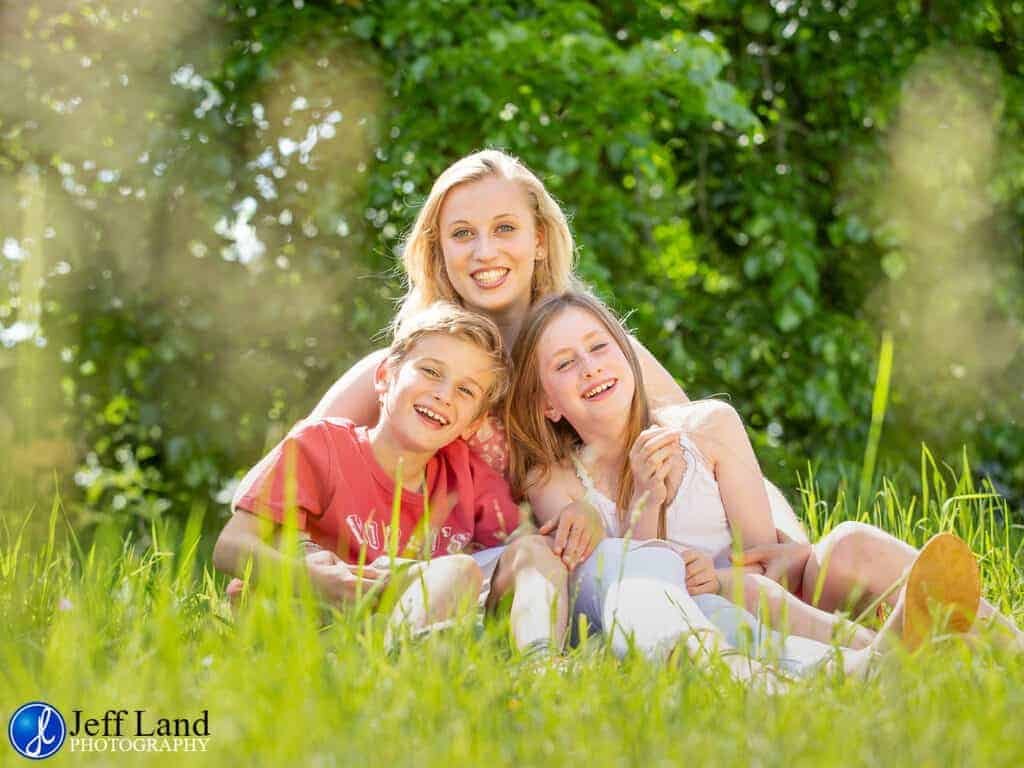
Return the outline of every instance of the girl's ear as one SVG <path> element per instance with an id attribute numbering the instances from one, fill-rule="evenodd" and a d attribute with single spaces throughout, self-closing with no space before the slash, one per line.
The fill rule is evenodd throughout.
<path id="1" fill-rule="evenodd" d="M 544 416 L 555 424 L 562 419 L 563 414 L 552 405 L 549 400 L 545 396 L 544 403 Z"/>

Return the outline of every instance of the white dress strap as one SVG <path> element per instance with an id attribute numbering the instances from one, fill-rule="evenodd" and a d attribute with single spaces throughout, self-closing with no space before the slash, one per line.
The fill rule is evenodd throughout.
<path id="1" fill-rule="evenodd" d="M 585 498 L 600 512 L 607 536 L 614 537 L 620 536 L 619 521 L 615 503 L 598 490 L 592 479 L 576 453 L 572 453 L 571 457 L 577 477 L 585 490 Z"/>

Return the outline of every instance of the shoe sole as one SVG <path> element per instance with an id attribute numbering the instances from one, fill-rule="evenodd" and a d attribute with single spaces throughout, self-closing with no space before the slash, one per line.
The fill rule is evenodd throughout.
<path id="1" fill-rule="evenodd" d="M 981 595 L 980 575 L 977 560 L 966 543 L 952 533 L 941 533 L 932 537 L 926 544 L 911 567 L 906 586 L 902 635 L 903 644 L 910 651 L 916 650 L 932 633 L 935 618 L 948 618 L 945 626 L 947 631 L 962 633 L 969 631 L 976 617 Z"/>

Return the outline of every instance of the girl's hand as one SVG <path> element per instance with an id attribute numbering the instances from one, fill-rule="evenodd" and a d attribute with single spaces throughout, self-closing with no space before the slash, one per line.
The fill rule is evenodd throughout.
<path id="1" fill-rule="evenodd" d="M 668 497 L 667 479 L 674 471 L 678 471 L 678 465 L 672 460 L 674 456 L 682 457 L 678 430 L 663 427 L 653 426 L 641 432 L 631 449 L 629 455 L 629 462 L 634 479 L 635 487 L 633 503 L 637 502 L 646 494 L 647 509 L 660 509 Z"/>
<path id="2" fill-rule="evenodd" d="M 605 536 L 604 525 L 597 510 L 584 501 L 576 501 L 569 504 L 554 518 L 545 523 L 538 531 L 541 535 L 547 535 L 555 530 L 555 539 L 553 549 L 555 555 L 560 557 L 570 571 L 588 558 L 595 548 Z"/>
<path id="3" fill-rule="evenodd" d="M 719 581 L 711 557 L 704 553 L 697 550 L 685 549 L 681 552 L 686 568 L 686 589 L 691 596 L 700 594 L 715 593 L 719 592 Z"/>

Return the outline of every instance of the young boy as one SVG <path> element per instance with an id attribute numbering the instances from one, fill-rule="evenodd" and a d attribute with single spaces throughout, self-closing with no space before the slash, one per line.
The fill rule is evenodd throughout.
<path id="1" fill-rule="evenodd" d="M 519 524 L 519 511 L 504 480 L 469 450 L 464 440 L 502 396 L 508 380 L 500 333 L 488 318 L 439 302 L 410 319 L 398 331 L 387 356 L 376 371 L 375 384 L 381 406 L 378 424 L 362 428 L 343 418 L 302 422 L 260 463 L 258 479 L 240 500 L 216 543 L 213 559 L 217 569 L 239 576 L 251 557 L 254 576 L 293 555 L 280 551 L 281 529 L 291 511 L 300 532 L 302 562 L 315 589 L 328 601 L 341 604 L 387 579 L 395 478 L 402 476 L 397 552 L 414 558 L 429 550 L 433 559 L 411 566 L 412 585 L 405 591 L 392 618 L 409 622 L 413 631 L 450 618 L 460 600 L 475 602 L 483 579 L 479 568 L 464 550 L 471 545 L 499 547 Z M 260 532 L 267 526 L 262 517 L 274 523 L 270 543 Z M 235 578 L 228 593 L 237 593 L 243 585 Z M 425 497 L 429 510 L 429 529 L 424 526 Z"/>

